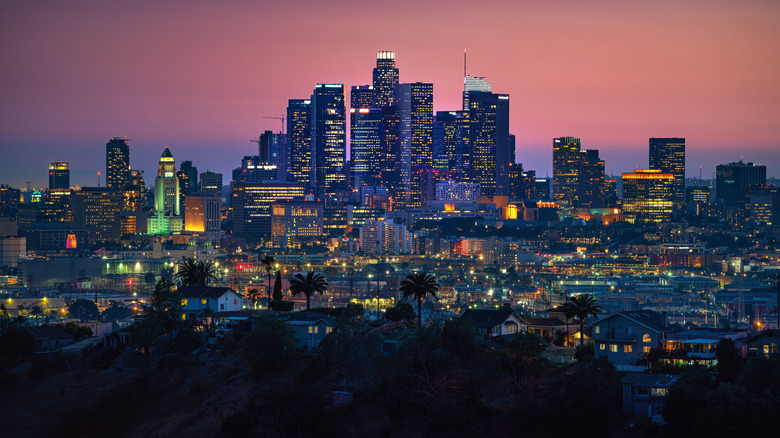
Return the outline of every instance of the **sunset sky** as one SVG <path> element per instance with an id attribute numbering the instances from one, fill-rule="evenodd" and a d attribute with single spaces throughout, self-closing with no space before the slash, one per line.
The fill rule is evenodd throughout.
<path id="1" fill-rule="evenodd" d="M 495 92 L 510 94 L 510 129 L 517 137 L 517 160 L 540 175 L 552 174 L 552 137 L 581 136 L 584 148 L 599 148 L 609 174 L 648 166 L 648 137 L 686 137 L 688 176 L 713 176 L 715 164 L 742 159 L 767 164 L 770 176 L 780 176 L 780 1 L 768 1 L 442 1 L 134 1 L 57 1 L 5 2 L 0 17 L 2 102 L 0 108 L 0 183 L 22 186 L 28 178 L 34 186 L 46 185 L 48 161 L 70 161 L 72 184 L 95 185 L 97 170 L 105 172 L 105 143 L 112 135 L 131 137 L 131 167 L 145 170 L 148 187 L 152 185 L 157 160 L 167 144 L 178 162 L 191 159 L 199 169 L 225 172 L 225 181 L 242 156 L 256 153 L 257 145 L 248 141 L 266 129 L 278 130 L 281 122 L 261 117 L 283 114 L 289 98 L 308 98 L 316 82 L 340 82 L 350 86 L 370 83 L 377 50 L 395 50 L 401 82 L 434 82 L 434 110 L 459 109 L 463 82 L 463 50 L 468 48 L 468 73 L 489 79 Z"/>

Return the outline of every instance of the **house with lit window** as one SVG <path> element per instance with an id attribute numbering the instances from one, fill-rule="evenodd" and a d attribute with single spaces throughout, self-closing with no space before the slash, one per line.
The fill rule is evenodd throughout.
<path id="1" fill-rule="evenodd" d="M 684 330 L 672 333 L 668 333 L 661 343 L 662 351 L 662 358 L 674 364 L 689 364 L 698 363 L 702 365 L 712 366 L 716 364 L 716 352 L 718 343 L 722 339 L 728 339 L 732 341 L 742 357 L 746 356 L 747 349 L 746 342 L 750 334 L 750 330 L 702 329 Z"/>
<path id="2" fill-rule="evenodd" d="M 780 330 L 765 330 L 747 341 L 747 355 L 760 355 L 767 356 L 778 355 L 780 352 Z"/>
<path id="3" fill-rule="evenodd" d="M 325 337 L 332 332 L 335 324 L 335 318 L 330 316 L 314 312 L 293 312 L 282 317 L 284 321 L 293 331 L 295 336 L 298 341 L 297 346 L 298 350 L 305 352 L 316 351 Z"/>
<path id="4" fill-rule="evenodd" d="M 649 310 L 619 312 L 604 317 L 591 324 L 592 338 L 594 342 L 594 349 L 596 358 L 604 356 L 615 365 L 618 371 L 641 371 L 646 369 L 646 357 L 652 348 L 659 348 L 662 341 L 671 330 L 668 326 L 665 315 Z"/>
<path id="5" fill-rule="evenodd" d="M 182 315 L 182 319 L 186 319 L 204 313 L 227 312 L 238 311 L 243 308 L 243 298 L 231 289 L 226 287 L 192 286 L 183 286 L 177 289 L 181 297 Z"/>
<path id="6" fill-rule="evenodd" d="M 648 419 L 654 422 L 662 422 L 661 412 L 665 405 L 669 389 L 677 380 L 679 376 L 656 374 L 629 373 L 622 379 L 623 410 L 624 414 L 640 419 Z"/>
<path id="7" fill-rule="evenodd" d="M 461 316 L 461 318 L 471 318 L 475 325 L 479 334 L 489 338 L 500 336 L 512 335 L 524 329 L 525 325 L 521 320 L 520 316 L 511 308 L 502 308 L 500 309 L 467 309 Z"/>

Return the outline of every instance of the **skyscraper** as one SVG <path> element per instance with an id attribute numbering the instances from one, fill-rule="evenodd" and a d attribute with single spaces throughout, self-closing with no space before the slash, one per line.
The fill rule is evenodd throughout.
<path id="1" fill-rule="evenodd" d="M 470 140 L 468 111 L 440 111 L 436 113 L 433 128 L 434 167 L 441 171 L 448 172 L 451 177 L 458 179 L 465 177 L 465 170 L 470 150 Z"/>
<path id="2" fill-rule="evenodd" d="M 350 153 L 351 173 L 353 177 L 355 187 L 366 185 L 373 186 L 381 184 L 381 131 L 382 113 L 381 109 L 371 107 L 373 100 L 373 85 L 352 86 L 350 97 L 351 104 L 350 113 Z"/>
<path id="3" fill-rule="evenodd" d="M 166 147 L 159 161 L 157 177 L 155 178 L 154 207 L 153 215 L 147 219 L 147 232 L 150 234 L 168 234 L 178 232 L 183 229 L 183 219 L 180 213 L 180 190 L 179 179 L 176 174 L 176 168 L 174 159 L 169 149 Z"/>
<path id="4" fill-rule="evenodd" d="M 311 169 L 311 101 L 307 99 L 291 99 L 288 101 L 287 116 L 288 170 L 288 181 L 295 182 L 302 184 L 306 187 L 310 187 Z"/>
<path id="5" fill-rule="evenodd" d="M 347 177 L 345 173 L 346 151 L 346 126 L 344 88 L 343 84 L 320 83 L 316 85 L 311 98 L 311 151 L 312 155 L 311 184 L 317 196 L 330 195 L 347 188 Z"/>
<path id="6" fill-rule="evenodd" d="M 254 183 L 250 182 L 237 182 L 233 184 L 232 197 L 234 234 L 245 238 L 256 239 L 265 236 L 270 236 L 272 223 L 271 219 L 272 213 L 271 205 L 277 201 L 299 198 L 304 197 L 304 188 L 301 184 L 277 182 Z"/>
<path id="7" fill-rule="evenodd" d="M 287 164 L 288 160 L 286 135 L 282 133 L 274 133 L 271 131 L 266 131 L 259 136 L 259 155 L 262 162 L 276 166 L 278 170 L 278 180 L 282 181 L 286 181 L 287 171 Z"/>
<path id="8" fill-rule="evenodd" d="M 603 208 L 605 199 L 605 162 L 599 158 L 599 151 L 594 149 L 581 150 L 582 159 L 577 198 L 578 202 L 577 207 L 598 208 Z"/>
<path id="9" fill-rule="evenodd" d="M 716 166 L 716 200 L 722 202 L 726 219 L 733 223 L 743 223 L 747 216 L 747 206 L 749 199 L 748 193 L 751 186 L 758 186 L 766 184 L 766 165 L 756 165 L 751 162 L 746 164 L 741 161 L 733 163 L 723 164 Z"/>
<path id="10" fill-rule="evenodd" d="M 73 210 L 73 221 L 76 227 L 88 230 L 90 242 L 100 242 L 105 241 L 118 242 L 121 237 L 121 222 L 122 200 L 121 192 L 117 189 L 98 187 L 84 187 L 74 193 L 71 201 Z"/>
<path id="11" fill-rule="evenodd" d="M 393 106 L 394 90 L 399 82 L 399 71 L 395 65 L 395 53 L 391 51 L 379 51 L 377 54 L 376 66 L 373 70 L 374 103 L 371 107 L 378 108 Z"/>
<path id="12" fill-rule="evenodd" d="M 509 176 L 509 164 L 511 157 L 509 131 L 509 96 L 505 94 L 497 94 L 486 92 L 469 91 L 468 96 L 469 108 L 470 142 L 469 167 L 471 181 L 480 183 L 483 195 L 490 197 L 497 195 L 502 196 L 508 196 L 510 191 Z"/>
<path id="13" fill-rule="evenodd" d="M 673 191 L 675 204 L 680 205 L 684 202 L 685 192 L 685 138 L 649 138 L 649 168 L 672 174 L 674 178 Z"/>
<path id="14" fill-rule="evenodd" d="M 192 161 L 182 161 L 180 165 L 180 169 L 177 175 L 179 177 L 180 189 L 181 194 L 186 196 L 197 191 L 198 183 L 197 185 L 198 172 L 197 167 L 192 166 Z"/>
<path id="15" fill-rule="evenodd" d="M 397 106 L 398 122 L 398 136 L 399 152 L 397 160 L 397 178 L 398 183 L 393 194 L 394 202 L 405 208 L 420 208 L 423 204 L 423 189 L 421 181 L 421 172 L 432 167 L 433 90 L 433 85 L 429 83 L 422 83 L 398 84 L 395 89 L 394 100 Z"/>
<path id="16" fill-rule="evenodd" d="M 216 196 L 222 198 L 222 188 L 223 182 L 222 173 L 217 173 L 208 171 L 200 174 L 200 192 L 207 195 Z"/>
<path id="17" fill-rule="evenodd" d="M 604 161 L 600 159 L 598 150 L 586 150 L 580 148 L 580 139 L 571 137 L 553 138 L 553 195 L 555 201 L 566 201 L 576 207 L 589 207 L 596 208 L 603 207 L 605 194 L 605 166 Z"/>
<path id="18" fill-rule="evenodd" d="M 622 174 L 623 196 L 622 200 L 623 212 L 629 221 L 644 222 L 658 222 L 670 219 L 673 211 L 673 192 L 674 176 L 669 173 L 663 173 L 659 170 L 638 170 Z"/>
<path id="19" fill-rule="evenodd" d="M 122 190 L 126 185 L 130 183 L 130 171 L 129 140 L 125 137 L 114 137 L 107 142 L 106 147 L 106 187 Z"/>
<path id="20" fill-rule="evenodd" d="M 65 162 L 51 162 L 49 168 L 49 189 L 54 190 L 66 190 L 70 188 L 69 169 L 69 163 Z"/>
<path id="21" fill-rule="evenodd" d="M 201 193 L 195 193 L 185 197 L 185 231 L 215 233 L 220 232 L 221 214 L 221 196 L 218 197 Z"/>
<path id="22" fill-rule="evenodd" d="M 470 107 L 470 99 L 469 97 L 472 92 L 487 93 L 492 93 L 492 88 L 490 83 L 482 77 L 465 76 L 464 79 L 463 106 L 463 111 L 469 111 Z"/>

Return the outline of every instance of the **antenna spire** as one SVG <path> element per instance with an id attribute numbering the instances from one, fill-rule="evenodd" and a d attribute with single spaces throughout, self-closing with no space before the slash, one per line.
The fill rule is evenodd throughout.
<path id="1" fill-rule="evenodd" d="M 467 52 L 465 48 L 464 49 L 464 82 L 467 75 Z"/>

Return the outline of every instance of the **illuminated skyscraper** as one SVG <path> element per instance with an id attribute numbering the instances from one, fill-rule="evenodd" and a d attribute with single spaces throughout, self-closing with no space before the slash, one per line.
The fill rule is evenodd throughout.
<path id="1" fill-rule="evenodd" d="M 121 239 L 121 222 L 122 200 L 121 192 L 117 189 L 98 187 L 84 187 L 74 193 L 71 201 L 73 210 L 73 221 L 76 227 L 87 230 L 90 242 L 100 242 L 104 241 L 117 242 Z"/>
<path id="2" fill-rule="evenodd" d="M 123 189 L 126 185 L 130 183 L 130 173 L 129 140 L 125 137 L 114 137 L 107 142 L 106 147 L 106 186 L 110 188 Z"/>
<path id="3" fill-rule="evenodd" d="M 635 170 L 634 172 L 622 174 L 623 196 L 622 200 L 623 212 L 629 221 L 642 222 L 657 222 L 669 220 L 672 216 L 674 195 L 673 191 L 674 177 L 671 173 L 663 173 L 659 170 Z"/>
<path id="4" fill-rule="evenodd" d="M 66 190 L 70 188 L 69 169 L 69 163 L 65 162 L 51 162 L 49 168 L 49 189 L 54 190 Z"/>
<path id="5" fill-rule="evenodd" d="M 468 94 L 470 135 L 469 174 L 470 181 L 480 183 L 482 194 L 489 197 L 498 196 L 508 196 L 510 191 L 509 174 L 509 164 L 511 157 L 509 131 L 509 95 L 496 93 L 471 91 Z"/>
<path id="6" fill-rule="evenodd" d="M 716 200 L 722 202 L 726 219 L 733 223 L 742 223 L 746 219 L 749 199 L 748 193 L 751 186 L 760 186 L 766 184 L 766 165 L 756 165 L 751 162 L 746 164 L 740 161 L 716 166 Z"/>
<path id="7" fill-rule="evenodd" d="M 449 173 L 452 178 L 464 178 L 464 170 L 469 160 L 470 142 L 468 111 L 440 111 L 436 113 L 433 130 L 434 167 L 441 171 Z"/>
<path id="8" fill-rule="evenodd" d="M 350 95 L 351 104 L 350 113 L 350 152 L 351 172 L 353 176 L 355 188 L 365 185 L 372 186 L 381 184 L 381 131 L 382 113 L 381 109 L 371 107 L 373 99 L 373 86 L 353 86 Z"/>
<path id="9" fill-rule="evenodd" d="M 656 169 L 674 175 L 675 180 L 673 185 L 674 199 L 675 204 L 680 205 L 684 202 L 685 192 L 685 138 L 649 138 L 649 165 L 650 169 Z"/>
<path id="10" fill-rule="evenodd" d="M 222 173 L 217 173 L 208 171 L 200 174 L 200 192 L 207 195 L 216 196 L 222 198 L 222 193 L 223 177 Z"/>
<path id="11" fill-rule="evenodd" d="M 147 220 L 147 232 L 150 234 L 167 234 L 179 232 L 183 229 L 183 219 L 180 213 L 180 192 L 179 179 L 176 174 L 176 168 L 174 159 L 169 149 L 166 147 L 159 161 L 157 177 L 155 178 L 154 209 L 153 215 Z"/>
<path id="12" fill-rule="evenodd" d="M 347 188 L 347 176 L 345 172 L 346 156 L 346 130 L 344 84 L 321 83 L 316 85 L 311 98 L 311 184 L 317 196 L 330 195 Z"/>
<path id="13" fill-rule="evenodd" d="M 423 189 L 421 181 L 421 172 L 432 167 L 433 90 L 433 84 L 419 83 L 401 84 L 396 86 L 394 99 L 397 107 L 398 121 L 398 134 L 399 152 L 397 162 L 397 171 L 398 183 L 393 194 L 394 202 L 404 208 L 421 208 L 423 204 Z"/>
<path id="14" fill-rule="evenodd" d="M 287 166 L 288 160 L 286 135 L 282 133 L 274 133 L 271 131 L 265 131 L 259 138 L 259 151 L 260 159 L 265 163 L 276 166 L 278 170 L 278 180 L 282 181 L 286 181 L 287 175 Z"/>
<path id="15" fill-rule="evenodd" d="M 599 158 L 598 150 L 586 150 L 580 148 L 580 139 L 571 137 L 553 138 L 553 195 L 555 201 L 568 201 L 572 206 L 598 208 L 603 207 L 606 187 L 605 182 L 604 161 Z"/>
<path id="16" fill-rule="evenodd" d="M 474 92 L 481 93 L 492 93 L 492 88 L 490 83 L 482 77 L 465 76 L 464 79 L 463 106 L 464 111 L 470 111 L 470 94 Z"/>
<path id="17" fill-rule="evenodd" d="M 197 191 L 197 184 L 198 172 L 197 167 L 193 166 L 191 161 L 182 161 L 180 165 L 180 169 L 177 175 L 179 177 L 180 189 L 181 194 L 186 196 Z"/>
<path id="18" fill-rule="evenodd" d="M 185 230 L 193 232 L 219 233 L 221 220 L 221 197 L 207 195 L 200 193 L 193 193 L 185 198 Z"/>
<path id="19" fill-rule="evenodd" d="M 304 188 L 301 184 L 277 182 L 254 183 L 248 182 L 237 182 L 233 184 L 232 194 L 233 216 L 234 235 L 252 239 L 257 239 L 264 236 L 268 238 L 271 234 L 272 203 L 278 201 L 304 197 Z"/>
<path id="20" fill-rule="evenodd" d="M 582 160 L 579 181 L 579 186 L 577 192 L 578 207 L 595 208 L 603 208 L 605 197 L 605 162 L 599 158 L 599 151 L 594 149 L 581 150 Z"/>
<path id="21" fill-rule="evenodd" d="M 395 53 L 391 51 L 378 51 L 377 56 L 376 66 L 373 70 L 373 75 L 374 101 L 372 107 L 377 108 L 392 106 L 394 97 L 394 90 L 399 82 L 399 71 L 395 66 Z"/>
<path id="22" fill-rule="evenodd" d="M 309 189 L 310 186 L 311 170 L 311 101 L 307 99 L 292 99 L 288 100 L 287 117 L 288 168 L 288 181 L 302 184 Z"/>

